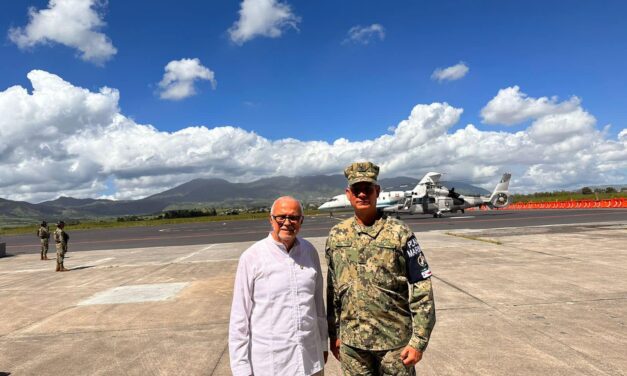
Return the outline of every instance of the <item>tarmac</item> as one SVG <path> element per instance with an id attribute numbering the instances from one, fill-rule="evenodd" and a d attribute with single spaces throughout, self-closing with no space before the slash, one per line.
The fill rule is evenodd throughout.
<path id="1" fill-rule="evenodd" d="M 626 375 L 627 368 L 627 222 L 604 223 L 499 229 L 434 231 L 416 233 L 432 269 L 437 313 L 437 321 L 429 346 L 417 368 L 419 375 Z M 0 258 L 0 375 L 230 375 L 227 339 L 233 280 L 239 256 L 252 242 L 247 242 L 72 252 L 71 243 L 66 264 L 71 272 L 54 273 L 54 250 L 50 250 L 51 261 L 40 261 L 37 253 Z M 324 375 L 340 375 L 339 364 L 331 355 Z M 318 248 L 324 270 L 324 237 L 307 238 Z"/>

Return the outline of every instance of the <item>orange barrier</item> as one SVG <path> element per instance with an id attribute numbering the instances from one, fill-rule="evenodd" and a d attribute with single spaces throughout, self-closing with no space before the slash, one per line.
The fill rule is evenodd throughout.
<path id="1" fill-rule="evenodd" d="M 506 209 L 511 210 L 525 210 L 548 209 L 574 209 L 597 208 L 627 208 L 627 198 L 612 198 L 614 199 L 594 200 L 577 200 L 561 201 L 539 202 L 516 202 L 509 205 Z"/>

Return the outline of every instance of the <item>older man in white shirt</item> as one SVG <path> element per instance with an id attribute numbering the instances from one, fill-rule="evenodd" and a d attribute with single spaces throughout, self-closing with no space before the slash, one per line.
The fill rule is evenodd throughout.
<path id="1" fill-rule="evenodd" d="M 276 375 L 281 376 L 304 375 L 322 375 L 327 356 L 327 345 L 328 339 L 326 317 L 323 299 L 323 281 L 319 258 L 315 248 L 307 241 L 297 237 L 304 218 L 301 203 L 295 199 L 287 196 L 278 198 L 273 204 L 270 215 L 272 230 L 268 237 L 254 244 L 243 253 L 239 261 L 235 282 L 229 329 L 229 346 L 231 370 L 234 376 L 254 376 Z"/>

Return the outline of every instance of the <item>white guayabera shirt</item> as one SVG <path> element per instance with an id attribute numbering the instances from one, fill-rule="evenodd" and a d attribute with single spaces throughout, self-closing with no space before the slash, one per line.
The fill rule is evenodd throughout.
<path id="1" fill-rule="evenodd" d="M 326 351 L 328 339 L 326 316 L 323 299 L 323 281 L 319 258 L 315 249 L 308 241 L 298 238 L 288 254 L 283 244 L 276 242 L 270 235 L 246 250 L 240 258 L 235 281 L 229 328 L 229 346 L 231 369 L 234 376 L 295 375 L 312 375 L 324 368 L 323 351 Z"/>

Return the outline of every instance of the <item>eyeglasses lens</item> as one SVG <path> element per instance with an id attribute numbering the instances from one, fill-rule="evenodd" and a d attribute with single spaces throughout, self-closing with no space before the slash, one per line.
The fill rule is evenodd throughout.
<path id="1" fill-rule="evenodd" d="M 294 216 L 286 215 L 275 215 L 277 216 L 273 216 L 273 217 L 277 223 L 283 223 L 287 220 L 288 220 L 293 223 L 298 222 L 301 220 L 302 216 L 297 216 L 299 215 Z"/>

